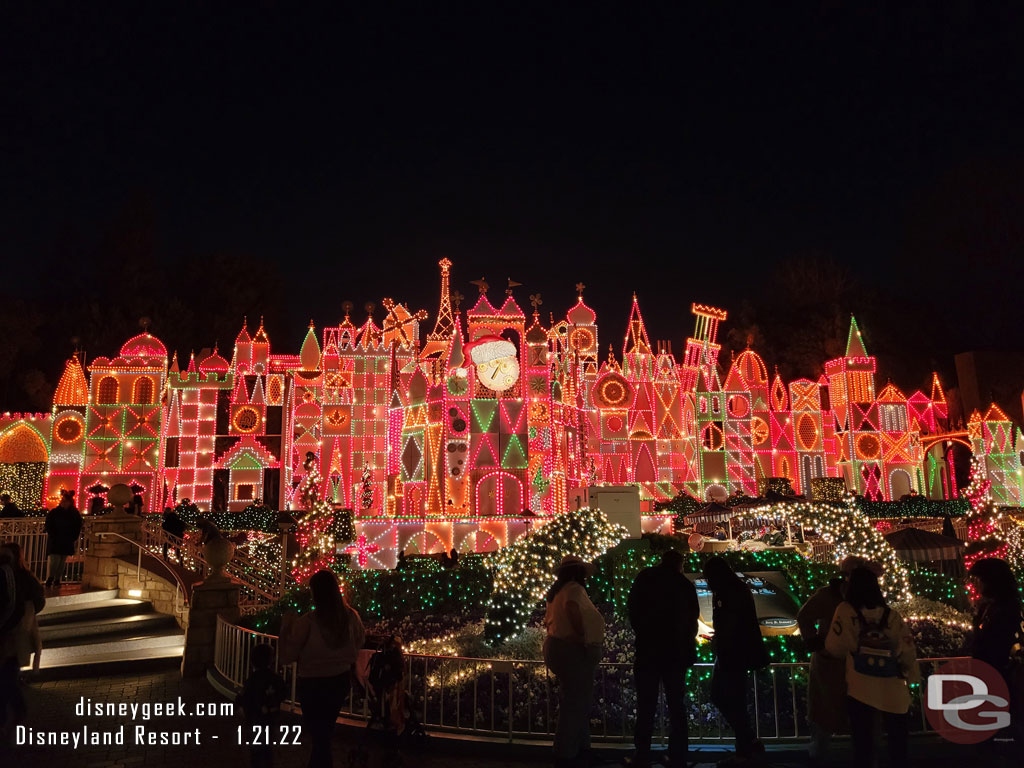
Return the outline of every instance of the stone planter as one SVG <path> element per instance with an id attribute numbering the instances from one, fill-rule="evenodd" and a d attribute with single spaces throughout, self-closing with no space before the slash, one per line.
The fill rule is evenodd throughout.
<path id="1" fill-rule="evenodd" d="M 220 577 L 224 575 L 223 570 L 227 563 L 232 559 L 235 549 L 235 545 L 227 539 L 222 537 L 218 537 L 209 540 L 203 547 L 203 551 L 205 559 L 211 570 L 210 577 Z"/>

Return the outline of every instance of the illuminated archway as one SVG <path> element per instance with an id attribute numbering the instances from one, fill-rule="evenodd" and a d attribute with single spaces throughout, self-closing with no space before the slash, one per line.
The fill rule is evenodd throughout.
<path id="1" fill-rule="evenodd" d="M 881 533 L 875 529 L 867 515 L 857 507 L 855 499 L 848 495 L 842 503 L 818 502 L 780 502 L 744 509 L 733 519 L 774 518 L 813 529 L 834 544 L 834 558 L 837 563 L 849 555 L 857 555 L 881 563 L 885 571 L 880 581 L 884 592 L 893 600 L 902 600 L 911 598 L 907 568 L 897 557 L 895 551 Z"/>
<path id="2" fill-rule="evenodd" d="M 510 473 L 498 470 L 490 473 L 479 479 L 476 484 L 475 500 L 476 514 L 482 516 L 518 515 L 522 513 L 524 498 L 522 484 L 516 476 Z"/>
<path id="3" fill-rule="evenodd" d="M 45 480 L 48 464 L 49 453 L 45 442 L 37 430 L 22 421 L 7 429 L 0 437 L 0 491 L 10 493 L 16 504 L 25 509 L 36 509 L 42 503 Z"/>
<path id="4" fill-rule="evenodd" d="M 97 404 L 117 404 L 119 397 L 119 383 L 115 376 L 106 376 L 100 380 L 97 389 Z"/>

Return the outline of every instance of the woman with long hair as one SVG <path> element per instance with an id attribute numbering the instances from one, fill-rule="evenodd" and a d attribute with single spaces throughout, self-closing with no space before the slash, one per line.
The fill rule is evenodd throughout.
<path id="1" fill-rule="evenodd" d="M 715 556 L 705 562 L 704 573 L 713 601 L 713 628 L 712 647 L 716 655 L 711 684 L 711 700 L 733 730 L 736 738 L 736 755 L 720 764 L 736 763 L 751 758 L 764 751 L 764 746 L 756 737 L 747 706 L 748 672 L 768 666 L 769 659 L 763 643 L 752 595 L 748 587 L 723 558 Z"/>
<path id="2" fill-rule="evenodd" d="M 1015 649 L 1019 655 L 1024 638 L 1022 623 L 1022 604 L 1019 584 L 1006 560 L 990 557 L 980 559 L 971 566 L 968 576 L 975 582 L 976 608 L 969 648 L 972 657 L 985 662 L 997 670 L 1007 683 L 1011 701 L 1011 728 L 1015 740 L 1024 743 L 1024 693 L 1021 688 L 1024 683 L 1024 669 L 1015 668 L 1013 661 Z"/>
<path id="3" fill-rule="evenodd" d="M 846 659 L 847 707 L 854 753 L 854 765 L 868 767 L 874 764 L 874 737 L 876 720 L 882 718 L 887 733 L 888 751 L 891 765 L 906 765 L 909 724 L 907 714 L 910 704 L 909 684 L 919 682 L 920 676 L 913 639 L 900 614 L 886 604 L 876 573 L 865 567 L 858 567 L 851 572 L 844 601 L 837 607 L 825 645 L 831 655 Z"/>
<path id="4" fill-rule="evenodd" d="M 16 542 L 10 541 L 0 544 L 0 566 L 6 571 L 0 578 L 0 589 L 13 593 L 14 598 L 0 624 L 0 732 L 4 732 L 10 722 L 21 722 L 25 717 L 27 709 L 19 670 L 31 661 L 34 671 L 40 668 L 42 646 L 36 616 L 45 606 L 44 588 L 25 563 L 21 546 Z"/>
<path id="5" fill-rule="evenodd" d="M 544 622 L 547 633 L 544 645 L 544 661 L 558 681 L 558 721 L 554 740 L 555 766 L 573 766 L 583 762 L 590 747 L 589 716 L 592 704 L 595 673 L 600 659 L 605 627 L 603 618 L 588 596 L 584 585 L 592 567 L 576 556 L 565 556 L 559 565 L 556 581 L 549 593 Z"/>
<path id="6" fill-rule="evenodd" d="M 365 640 L 365 631 L 358 613 L 347 603 L 335 573 L 321 569 L 311 577 L 309 584 L 314 610 L 298 617 L 293 613 L 285 615 L 282 624 L 280 646 L 280 660 L 283 665 L 297 662 L 297 692 L 307 733 L 312 747 L 309 765 L 313 768 L 328 768 L 332 765 L 331 740 L 334 725 L 349 690 L 350 675 Z"/>

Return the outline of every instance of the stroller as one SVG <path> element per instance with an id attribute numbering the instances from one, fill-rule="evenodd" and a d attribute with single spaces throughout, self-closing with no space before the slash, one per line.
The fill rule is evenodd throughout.
<path id="1" fill-rule="evenodd" d="M 369 716 L 364 738 L 349 753 L 349 765 L 353 768 L 370 768 L 371 752 L 380 755 L 380 765 L 385 768 L 397 768 L 402 765 L 401 748 L 422 747 L 426 739 L 425 730 L 417 718 L 405 685 L 404 662 L 400 636 L 368 636 L 364 645 L 364 653 L 357 668 L 357 678 L 364 688 Z"/>

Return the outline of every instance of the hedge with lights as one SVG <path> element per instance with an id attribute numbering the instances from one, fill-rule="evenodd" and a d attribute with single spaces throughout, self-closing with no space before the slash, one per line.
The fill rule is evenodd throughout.
<path id="1" fill-rule="evenodd" d="M 591 562 L 629 535 L 624 527 L 609 522 L 604 513 L 596 509 L 584 508 L 561 514 L 513 544 L 491 555 L 486 561 L 494 570 L 494 590 L 487 606 L 484 634 L 488 643 L 502 643 L 521 632 L 527 625 L 534 609 L 544 598 L 555 578 L 556 567 L 565 555 L 574 555 Z"/>
<path id="2" fill-rule="evenodd" d="M 484 555 L 466 554 L 461 556 L 457 568 L 444 568 L 436 558 L 408 558 L 401 570 L 350 570 L 339 562 L 334 565 L 347 599 L 364 619 L 394 621 L 418 614 L 447 614 L 458 616 L 480 609 L 491 595 L 493 584 L 490 569 L 484 565 Z M 278 630 L 281 616 L 290 609 L 300 613 L 310 609 L 309 592 L 304 586 L 291 589 L 276 605 L 244 619 L 244 625 L 258 631 L 274 633 Z"/>
<path id="3" fill-rule="evenodd" d="M 959 517 L 970 513 L 970 505 L 966 500 L 961 498 L 948 500 L 933 500 L 920 496 L 913 496 L 908 499 L 900 501 L 875 501 L 861 497 L 857 499 L 857 504 L 860 509 L 871 518 L 928 518 Z"/>

